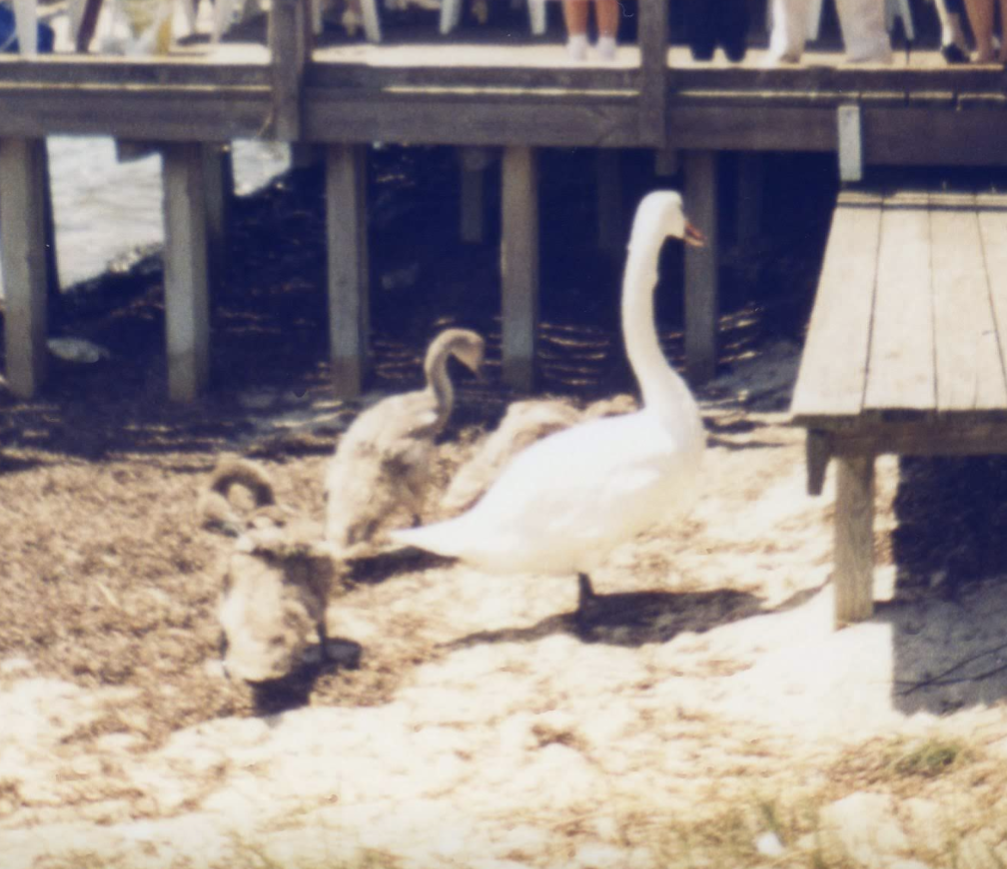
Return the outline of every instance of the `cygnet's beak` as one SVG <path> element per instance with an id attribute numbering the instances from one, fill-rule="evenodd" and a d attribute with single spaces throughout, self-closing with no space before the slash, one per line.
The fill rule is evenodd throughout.
<path id="1" fill-rule="evenodd" d="M 486 382 L 486 377 L 483 370 L 483 362 L 482 360 L 470 369 L 476 380 L 480 382 Z"/>
<path id="2" fill-rule="evenodd" d="M 703 233 L 686 219 L 685 230 L 683 237 L 684 242 L 689 246 L 698 247 L 705 246 L 706 238 Z"/>

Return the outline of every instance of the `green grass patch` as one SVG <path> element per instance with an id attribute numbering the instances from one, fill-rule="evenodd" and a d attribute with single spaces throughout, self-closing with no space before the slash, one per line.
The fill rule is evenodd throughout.
<path id="1" fill-rule="evenodd" d="M 891 771 L 898 776 L 933 778 L 952 771 L 975 759 L 975 752 L 959 740 L 938 738 L 928 739 L 919 744 L 893 747 L 888 762 Z"/>

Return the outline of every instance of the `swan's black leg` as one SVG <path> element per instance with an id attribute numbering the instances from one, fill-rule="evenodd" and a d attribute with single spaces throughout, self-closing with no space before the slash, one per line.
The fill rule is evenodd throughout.
<path id="1" fill-rule="evenodd" d="M 323 662 L 327 661 L 329 657 L 327 643 L 328 642 L 326 624 L 324 618 L 317 622 L 316 628 L 321 650 L 321 661 Z"/>
<path id="2" fill-rule="evenodd" d="M 597 596 L 593 589 L 589 576 L 585 573 L 578 573 L 578 580 L 579 593 L 578 604 L 575 616 L 578 632 L 584 633 L 591 627 L 592 617 L 592 605 L 597 601 Z"/>
<path id="3" fill-rule="evenodd" d="M 220 632 L 218 645 L 221 663 L 226 678 L 230 679 L 230 674 L 226 662 L 226 657 L 228 649 L 228 639 L 225 631 L 221 630 Z"/>

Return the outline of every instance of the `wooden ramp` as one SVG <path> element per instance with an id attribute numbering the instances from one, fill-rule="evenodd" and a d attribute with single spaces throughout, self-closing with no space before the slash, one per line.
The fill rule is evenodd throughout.
<path id="1" fill-rule="evenodd" d="M 842 193 L 837 205 L 792 405 L 794 423 L 807 428 L 809 491 L 820 494 L 827 464 L 832 456 L 838 459 L 835 572 L 837 625 L 866 618 L 872 613 L 873 534 L 873 459 L 877 454 L 924 455 L 1007 454 L 1007 381 L 1004 340 L 1007 336 L 1007 195 L 987 192 L 900 190 Z"/>

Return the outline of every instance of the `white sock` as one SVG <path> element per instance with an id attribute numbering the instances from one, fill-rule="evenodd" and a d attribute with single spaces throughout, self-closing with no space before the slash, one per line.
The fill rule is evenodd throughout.
<path id="1" fill-rule="evenodd" d="M 614 59 L 616 54 L 616 38 L 613 36 L 600 36 L 598 40 L 597 47 L 598 53 L 601 58 L 606 61 Z"/>
<path id="2" fill-rule="evenodd" d="M 586 34 L 571 34 L 568 38 L 567 47 L 569 56 L 574 60 L 581 61 L 587 58 L 588 42 Z"/>

